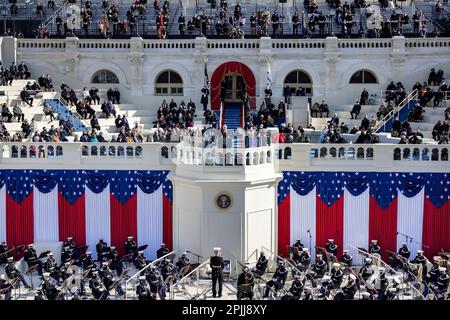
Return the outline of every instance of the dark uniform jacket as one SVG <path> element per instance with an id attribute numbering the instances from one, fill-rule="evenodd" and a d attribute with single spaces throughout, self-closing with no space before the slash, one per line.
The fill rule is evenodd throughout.
<path id="1" fill-rule="evenodd" d="M 210 259 L 210 266 L 212 270 L 213 273 L 221 273 L 223 272 L 224 264 L 223 257 L 217 256 L 211 256 Z"/>

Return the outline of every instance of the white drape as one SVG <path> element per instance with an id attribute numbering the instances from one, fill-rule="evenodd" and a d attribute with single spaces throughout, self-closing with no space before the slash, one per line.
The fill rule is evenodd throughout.
<path id="1" fill-rule="evenodd" d="M 423 212 L 424 210 L 424 188 L 420 192 L 413 197 L 408 198 L 399 191 L 398 193 L 397 218 L 397 232 L 407 235 L 413 239 L 412 243 L 409 237 L 407 244 L 411 251 L 411 255 L 410 259 L 414 258 L 418 249 L 422 249 L 418 243 L 422 243 Z M 400 247 L 402 242 L 406 242 L 406 237 L 398 233 L 397 238 L 397 251 Z"/>
<path id="2" fill-rule="evenodd" d="M 3 187 L 0 190 L 0 241 L 6 241 L 6 182 Z"/>
<path id="3" fill-rule="evenodd" d="M 156 252 L 163 240 L 163 217 L 162 186 L 157 190 L 150 194 L 144 193 L 138 186 L 137 203 L 137 238 L 139 245 L 149 244 L 144 253 L 148 259 L 156 259 Z"/>
<path id="4" fill-rule="evenodd" d="M 110 224 L 110 191 L 109 187 L 105 188 L 101 193 L 94 193 L 87 187 L 85 187 L 86 227 L 86 243 L 89 247 L 87 251 L 91 251 L 94 259 L 97 258 L 95 247 L 99 240 L 102 239 L 110 246 L 111 245 Z"/>
<path id="5" fill-rule="evenodd" d="M 348 249 L 353 257 L 353 264 L 358 265 L 361 263 L 361 256 L 358 255 L 357 250 L 351 247 L 360 247 L 367 248 L 369 239 L 369 189 L 356 197 L 352 195 L 344 188 L 344 209 L 343 246 L 344 244 L 343 250 Z"/>
<path id="6" fill-rule="evenodd" d="M 290 227 L 290 233 L 291 245 L 299 238 L 305 246 L 309 248 L 312 256 L 312 262 L 315 258 L 316 227 L 316 189 L 311 190 L 306 196 L 299 195 L 296 191 L 291 188 L 290 195 L 290 208 L 291 212 Z M 310 235 L 308 232 L 309 229 Z"/>
<path id="7" fill-rule="evenodd" d="M 55 186 L 52 191 L 45 193 L 41 192 L 34 186 L 33 195 L 34 226 L 34 242 L 48 242 L 59 241 L 59 229 L 58 206 L 58 188 Z"/>

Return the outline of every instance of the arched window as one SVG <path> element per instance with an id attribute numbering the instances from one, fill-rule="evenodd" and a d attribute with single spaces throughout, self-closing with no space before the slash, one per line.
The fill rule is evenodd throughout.
<path id="1" fill-rule="evenodd" d="M 183 82 L 181 77 L 177 72 L 170 70 L 161 72 L 156 78 L 155 85 L 155 95 L 183 95 Z"/>
<path id="2" fill-rule="evenodd" d="M 92 77 L 92 83 L 103 84 L 115 83 L 118 84 L 119 80 L 116 74 L 109 70 L 104 69 L 96 72 Z"/>
<path id="3" fill-rule="evenodd" d="M 351 78 L 349 83 L 352 84 L 377 84 L 378 82 L 376 77 L 371 71 L 362 69 L 358 71 L 353 74 Z"/>
<path id="4" fill-rule="evenodd" d="M 289 86 L 292 90 L 292 95 L 296 95 L 296 92 L 300 87 L 304 89 L 306 97 L 307 96 L 312 96 L 312 81 L 310 75 L 305 72 L 301 70 L 296 70 L 291 72 L 290 72 L 286 77 L 284 81 L 284 87 Z"/>

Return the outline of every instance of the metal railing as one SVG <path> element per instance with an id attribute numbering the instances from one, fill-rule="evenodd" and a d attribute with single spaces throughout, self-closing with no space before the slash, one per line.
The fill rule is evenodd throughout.
<path id="1" fill-rule="evenodd" d="M 130 283 L 133 285 L 131 282 L 140 276 L 145 271 L 152 266 L 164 260 L 168 257 L 173 256 L 175 255 L 175 251 L 172 251 L 167 254 L 155 260 L 148 264 L 142 269 L 137 272 L 132 276 L 125 281 L 125 300 L 129 299 L 128 298 L 127 290 L 128 288 L 128 284 Z M 134 290 L 134 297 L 136 296 L 136 292 Z"/>
<path id="2" fill-rule="evenodd" d="M 400 112 L 404 107 L 408 105 L 411 100 L 413 100 L 417 99 L 418 94 L 418 90 L 414 90 L 414 91 L 408 94 L 398 105 L 398 106 L 394 107 L 392 111 L 391 111 L 377 123 L 377 125 L 374 131 L 375 132 L 379 132 L 381 128 L 382 129 L 385 130 L 387 122 L 392 120 L 395 116 L 400 114 Z"/>
<path id="3" fill-rule="evenodd" d="M 174 293 L 175 288 L 180 289 L 181 287 L 182 292 L 186 295 L 191 299 L 196 299 L 205 294 L 210 290 L 210 288 L 199 293 L 200 287 L 199 289 L 200 274 L 203 270 L 206 275 L 208 266 L 210 261 L 209 259 L 202 263 L 174 284 L 172 282 L 170 286 L 170 291 L 171 295 L 170 296 L 171 300 L 175 300 L 175 291 Z M 186 288 L 186 286 L 192 286 L 194 281 L 194 285 L 196 294 L 193 297 Z M 195 276 L 195 280 L 191 280 L 193 276 Z"/>

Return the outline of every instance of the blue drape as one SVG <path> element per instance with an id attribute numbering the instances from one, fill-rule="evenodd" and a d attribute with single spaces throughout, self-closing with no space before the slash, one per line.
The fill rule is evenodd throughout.
<path id="1" fill-rule="evenodd" d="M 52 191 L 58 182 L 58 176 L 56 171 L 52 170 L 34 170 L 33 173 L 34 182 L 34 186 L 42 193 L 48 193 Z"/>
<path id="2" fill-rule="evenodd" d="M 84 188 L 86 181 L 87 174 L 83 174 L 83 171 L 79 170 L 65 170 L 60 172 L 60 177 L 58 185 L 58 190 L 67 201 L 71 204 L 75 203 L 85 192 Z"/>

